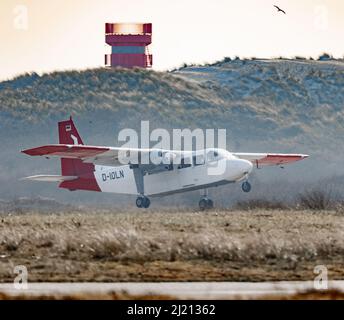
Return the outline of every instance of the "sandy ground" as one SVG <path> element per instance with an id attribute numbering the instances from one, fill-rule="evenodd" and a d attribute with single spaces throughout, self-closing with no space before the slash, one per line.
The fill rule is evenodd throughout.
<path id="1" fill-rule="evenodd" d="M 79 282 L 202 281 L 250 281 L 313 280 L 315 276 L 314 267 L 318 265 L 326 265 L 330 281 L 344 279 L 344 214 L 341 210 L 331 211 L 256 210 L 248 211 L 230 211 L 222 210 L 203 213 L 186 211 L 141 211 L 119 212 L 94 210 L 73 212 L 43 214 L 29 213 L 17 215 L 8 215 L 4 214 L 0 216 L 0 282 L 12 282 L 17 275 L 12 271 L 16 265 L 26 265 L 30 282 Z"/>

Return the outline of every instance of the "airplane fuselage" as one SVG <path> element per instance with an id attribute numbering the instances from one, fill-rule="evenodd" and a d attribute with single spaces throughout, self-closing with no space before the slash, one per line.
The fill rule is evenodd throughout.
<path id="1" fill-rule="evenodd" d="M 219 149 L 217 153 L 219 157 L 210 160 L 206 155 L 203 163 L 197 163 L 192 160 L 192 154 L 190 154 L 190 163 L 171 166 L 171 169 L 152 174 L 145 173 L 144 178 L 145 194 L 149 196 L 155 196 L 166 195 L 175 193 L 212 187 L 242 180 L 251 172 L 252 168 L 251 162 L 233 157 L 228 151 Z M 137 195 L 137 187 L 135 181 L 133 170 L 127 165 L 113 167 L 96 165 L 94 174 L 98 185 L 102 192 Z M 200 151 L 207 155 L 207 151 Z"/>

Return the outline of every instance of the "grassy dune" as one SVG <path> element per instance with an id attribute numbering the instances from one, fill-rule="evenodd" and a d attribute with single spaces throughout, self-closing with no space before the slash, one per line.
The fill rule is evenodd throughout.
<path id="1" fill-rule="evenodd" d="M 210 280 L 235 281 L 291 280 L 309 280 L 315 277 L 313 270 L 316 265 L 322 264 L 328 267 L 330 279 L 342 279 L 344 274 L 343 262 L 344 246 L 344 209 L 328 211 L 259 210 L 247 211 L 215 211 L 204 213 L 185 211 L 148 211 L 116 212 L 106 211 L 72 212 L 45 214 L 29 213 L 18 215 L 2 215 L 0 219 L 0 278 L 2 282 L 11 281 L 14 277 L 12 270 L 15 265 L 26 265 L 29 272 L 29 281 L 204 281 Z"/>

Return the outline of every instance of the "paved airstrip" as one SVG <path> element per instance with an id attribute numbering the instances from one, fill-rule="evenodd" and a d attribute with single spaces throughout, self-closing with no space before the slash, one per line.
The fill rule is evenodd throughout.
<path id="1" fill-rule="evenodd" d="M 29 296 L 44 295 L 60 295 L 83 294 L 105 294 L 111 292 L 124 292 L 134 295 L 157 294 L 169 295 L 181 299 L 234 299 L 239 298 L 244 299 L 257 298 L 267 296 L 276 296 L 296 293 L 314 289 L 314 285 L 313 281 L 293 281 L 291 282 L 195 282 L 174 282 L 152 283 L 28 283 L 28 289 L 16 289 L 12 283 L 0 284 L 0 292 L 12 295 L 24 294 Z M 329 281 L 328 285 L 328 289 L 336 289 L 344 292 L 344 281 Z"/>

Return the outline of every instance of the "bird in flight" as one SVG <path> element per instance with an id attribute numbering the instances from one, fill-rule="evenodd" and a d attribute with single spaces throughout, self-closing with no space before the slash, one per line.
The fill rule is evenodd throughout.
<path id="1" fill-rule="evenodd" d="M 277 12 L 281 12 L 285 14 L 286 14 L 286 12 L 277 6 L 275 4 L 274 7 L 279 11 Z"/>

